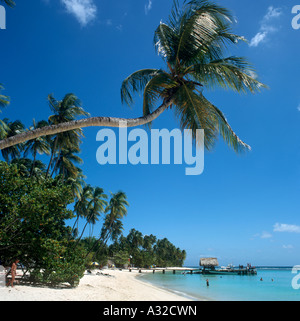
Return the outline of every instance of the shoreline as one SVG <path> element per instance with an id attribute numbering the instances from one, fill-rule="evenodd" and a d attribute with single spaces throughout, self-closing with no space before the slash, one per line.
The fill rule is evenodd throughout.
<path id="1" fill-rule="evenodd" d="M 142 280 L 142 279 L 145 274 L 143 275 L 138 275 L 136 276 L 137 280 L 139 277 L 143 283 L 151 285 L 158 288 L 182 297 L 190 301 L 213 301 L 210 299 L 202 296 L 198 296 L 196 297 L 190 294 L 173 289 L 165 287 L 166 286 L 160 286 L 149 280 Z"/>
<path id="2" fill-rule="evenodd" d="M 183 293 L 178 293 L 170 289 L 160 287 L 144 280 L 140 277 L 142 275 L 136 270 L 129 271 L 123 269 L 122 271 L 118 270 L 104 269 L 106 270 L 93 270 L 91 274 L 86 272 L 78 287 L 73 288 L 63 285 L 56 288 L 28 285 L 17 285 L 13 288 L 0 288 L 0 301 L 199 301 L 206 299 L 193 298 Z"/>

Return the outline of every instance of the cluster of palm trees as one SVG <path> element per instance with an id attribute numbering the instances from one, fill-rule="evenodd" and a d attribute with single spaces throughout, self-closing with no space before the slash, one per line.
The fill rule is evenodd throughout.
<path id="1" fill-rule="evenodd" d="M 122 235 L 109 246 L 108 251 L 110 257 L 117 258 L 122 257 L 123 259 L 120 265 L 128 263 L 130 257 L 130 264 L 141 267 L 148 267 L 152 265 L 163 266 L 182 266 L 186 257 L 186 251 L 176 247 L 167 238 L 159 239 L 154 234 L 144 235 L 139 231 L 135 229 L 131 229 L 126 237 Z"/>
<path id="2" fill-rule="evenodd" d="M 78 223 L 80 218 L 84 218 L 86 222 L 77 243 L 81 240 L 88 225 L 90 226 L 90 237 L 93 233 L 93 228 L 101 214 L 106 214 L 104 222 L 99 240 L 105 245 L 110 238 L 114 238 L 119 234 L 122 227 L 121 219 L 127 214 L 127 208 L 128 204 L 126 194 L 122 191 L 112 194 L 108 203 L 108 197 L 100 187 L 93 187 L 85 183 L 82 171 L 77 165 L 82 164 L 82 160 L 79 156 L 81 140 L 83 133 L 81 128 L 48 136 L 41 136 L 23 143 L 6 148 L 1 150 L 2 156 L 6 162 L 17 164 L 24 175 L 39 179 L 44 179 L 56 176 L 62 181 L 67 183 L 71 186 L 74 198 L 74 211 L 77 216 L 72 230 L 75 237 L 78 233 Z M 62 100 L 58 101 L 51 95 L 48 96 L 49 105 L 52 112 L 47 121 L 43 120 L 36 122 L 34 119 L 32 126 L 27 130 L 34 130 L 42 128 L 51 124 L 55 125 L 74 120 L 81 116 L 87 116 L 90 114 L 82 108 L 80 100 L 73 94 L 71 93 L 64 96 Z M 1 132 L 3 136 L 8 137 L 26 131 L 25 126 L 19 121 L 10 122 L 6 117 L 0 124 Z M 49 162 L 47 166 L 41 161 L 37 159 L 37 155 L 49 155 Z M 0 94 L 0 106 L 5 107 L 9 102 L 9 98 Z M 32 159 L 26 157 L 31 153 Z M 117 225 L 120 229 L 117 233 Z"/>
<path id="3" fill-rule="evenodd" d="M 126 194 L 121 191 L 115 193 L 111 193 L 111 197 L 108 203 L 108 197 L 102 188 L 98 187 L 95 188 L 90 185 L 85 185 L 80 196 L 77 200 L 74 207 L 74 212 L 78 215 L 73 226 L 73 234 L 76 234 L 79 219 L 83 217 L 86 221 L 81 234 L 77 242 L 80 241 L 85 231 L 88 224 L 89 224 L 91 228 L 89 234 L 90 238 L 93 233 L 93 228 L 97 221 L 98 221 L 101 214 L 105 214 L 104 222 L 101 231 L 99 239 L 97 242 L 101 241 L 104 246 L 109 239 L 115 240 L 120 235 L 123 228 L 122 220 L 127 214 L 127 208 L 129 205 Z"/>
<path id="4" fill-rule="evenodd" d="M 82 159 L 77 155 L 80 151 L 80 145 L 83 134 L 81 129 L 73 129 L 75 130 L 48 136 L 41 136 L 31 140 L 1 150 L 2 156 L 6 162 L 20 162 L 25 165 L 24 159 L 31 153 L 33 160 L 25 163 L 31 167 L 27 169 L 31 176 L 43 174 L 45 178 L 52 177 L 56 174 L 60 174 L 63 181 L 68 179 L 81 181 L 83 178 L 82 170 L 76 165 L 82 164 Z M 82 107 L 79 99 L 71 93 L 64 96 L 62 100 L 58 101 L 51 95 L 48 96 L 49 105 L 53 114 L 49 116 L 48 120 L 42 120 L 37 122 L 34 118 L 32 125 L 27 130 L 20 120 L 13 121 L 5 118 L 0 122 L 0 132 L 1 138 L 8 138 L 27 131 L 37 130 L 50 125 L 54 125 L 73 120 L 80 116 L 85 116 L 89 115 Z M 50 156 L 49 162 L 47 168 L 41 167 L 41 163 L 37 161 L 38 154 Z M 9 99 L 6 96 L 0 95 L 0 106 L 3 107 L 9 103 Z M 74 190 L 77 197 L 79 191 Z"/>

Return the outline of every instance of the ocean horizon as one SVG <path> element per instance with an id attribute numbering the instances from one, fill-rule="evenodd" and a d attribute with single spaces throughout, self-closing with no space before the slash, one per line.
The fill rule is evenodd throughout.
<path id="1" fill-rule="evenodd" d="M 292 282 L 298 274 L 292 273 L 293 266 L 260 266 L 255 268 L 257 269 L 257 275 L 212 275 L 190 274 L 183 274 L 179 271 L 174 274 L 170 270 L 164 274 L 158 272 L 154 274 L 150 273 L 146 273 L 142 275 L 142 279 L 157 286 L 196 300 L 238 301 L 300 301 L 300 289 L 294 288 Z M 206 283 L 207 279 L 210 282 L 208 287 Z"/>

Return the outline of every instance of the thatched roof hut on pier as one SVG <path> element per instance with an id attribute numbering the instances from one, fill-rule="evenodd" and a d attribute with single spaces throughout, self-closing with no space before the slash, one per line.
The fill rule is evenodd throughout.
<path id="1" fill-rule="evenodd" d="M 199 265 L 205 269 L 209 269 L 214 270 L 216 266 L 220 266 L 219 265 L 217 258 L 200 258 L 200 260 Z"/>

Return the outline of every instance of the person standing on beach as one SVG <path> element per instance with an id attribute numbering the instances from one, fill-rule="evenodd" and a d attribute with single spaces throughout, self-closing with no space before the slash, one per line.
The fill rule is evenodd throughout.
<path id="1" fill-rule="evenodd" d="M 15 280 L 15 279 L 17 267 L 17 265 L 19 261 L 18 259 L 14 261 L 11 268 L 11 278 L 7 284 L 7 286 L 11 285 L 12 288 Z"/>
<path id="2" fill-rule="evenodd" d="M 206 284 L 208 288 L 209 286 L 209 281 L 210 280 L 206 279 Z"/>

